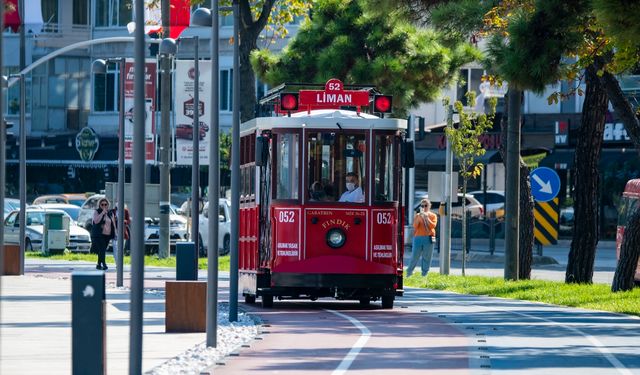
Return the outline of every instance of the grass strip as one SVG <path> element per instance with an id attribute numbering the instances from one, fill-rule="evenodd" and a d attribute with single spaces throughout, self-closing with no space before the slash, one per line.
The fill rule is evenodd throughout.
<path id="1" fill-rule="evenodd" d="M 405 278 L 404 285 L 415 287 L 451 291 L 463 294 L 482 295 L 512 299 L 526 300 L 564 306 L 621 313 L 640 316 L 640 288 L 636 288 L 630 291 L 613 293 L 608 284 L 568 284 L 561 282 L 541 280 L 526 280 L 510 281 L 498 277 L 441 275 L 436 273 L 430 273 L 426 278 L 419 275 L 413 275 L 409 278 Z"/>
<path id="2" fill-rule="evenodd" d="M 77 261 L 84 261 L 97 263 L 97 254 L 73 253 L 69 253 L 49 255 L 45 255 L 40 252 L 27 252 L 26 255 L 29 258 L 44 258 L 54 260 Z M 145 266 L 158 267 L 163 267 L 176 268 L 176 260 L 175 256 L 163 259 L 161 259 L 156 255 L 146 255 L 144 259 Z M 219 265 L 218 269 L 224 271 L 229 271 L 229 263 L 230 265 L 229 255 L 219 257 Z M 198 263 L 198 269 L 207 269 L 207 258 L 199 258 Z M 115 261 L 112 255 L 106 255 L 106 263 L 115 265 Z M 130 256 L 124 256 L 124 264 L 130 264 L 131 260 Z"/>

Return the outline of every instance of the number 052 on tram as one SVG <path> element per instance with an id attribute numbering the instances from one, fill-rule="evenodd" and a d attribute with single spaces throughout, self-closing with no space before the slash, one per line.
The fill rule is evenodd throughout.
<path id="1" fill-rule="evenodd" d="M 260 117 L 241 124 L 239 263 L 239 288 L 248 304 L 260 297 L 264 307 L 272 307 L 274 299 L 316 299 L 322 297 L 359 301 L 362 306 L 381 299 L 382 308 L 392 308 L 396 296 L 402 294 L 404 228 L 403 180 L 406 168 L 413 167 L 413 142 L 405 139 L 407 123 L 404 119 L 382 118 L 369 114 L 332 108 L 320 109 L 310 106 L 305 110 L 282 117 Z M 327 85 L 324 97 L 333 93 Z"/>

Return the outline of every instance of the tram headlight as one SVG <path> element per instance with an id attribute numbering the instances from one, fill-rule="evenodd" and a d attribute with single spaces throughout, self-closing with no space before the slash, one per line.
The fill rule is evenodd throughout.
<path id="1" fill-rule="evenodd" d="M 337 228 L 332 228 L 327 232 L 326 239 L 328 245 L 333 248 L 339 248 L 343 246 L 346 240 L 346 236 L 345 234 L 341 229 Z"/>

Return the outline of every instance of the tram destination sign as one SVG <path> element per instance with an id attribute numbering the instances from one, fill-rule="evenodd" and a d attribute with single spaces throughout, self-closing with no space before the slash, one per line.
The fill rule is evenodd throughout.
<path id="1" fill-rule="evenodd" d="M 325 90 L 300 90 L 299 95 L 299 102 L 300 106 L 331 108 L 338 108 L 342 106 L 365 106 L 369 105 L 369 92 L 364 90 L 344 90 L 344 83 L 337 79 L 331 79 L 325 83 Z"/>

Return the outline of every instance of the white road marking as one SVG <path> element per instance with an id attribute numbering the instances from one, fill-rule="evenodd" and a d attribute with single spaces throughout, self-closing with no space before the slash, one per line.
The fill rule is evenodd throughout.
<path id="1" fill-rule="evenodd" d="M 559 323 L 545 318 L 539 317 L 528 314 L 515 311 L 510 311 L 511 312 L 523 316 L 534 319 L 538 319 L 569 330 L 583 336 L 594 345 L 597 349 L 616 369 L 620 374 L 627 375 L 633 375 L 631 371 L 626 368 L 606 347 L 606 346 L 599 341 L 596 337 L 589 335 L 574 327 L 569 326 L 564 323 Z"/>
<path id="2" fill-rule="evenodd" d="M 584 337 L 593 344 L 596 348 L 616 369 L 621 375 L 633 375 L 633 373 L 628 369 L 608 350 L 606 346 L 599 341 L 596 337 L 586 334 L 577 328 L 566 325 L 566 323 L 561 323 L 548 319 L 532 315 L 511 310 L 502 309 L 498 308 L 497 310 L 508 313 L 512 313 L 530 318 L 544 321 L 552 324 L 552 325 L 567 329 Z M 472 305 L 487 311 L 496 310 L 495 308 L 489 308 L 470 302 L 457 302 L 458 305 Z M 424 302 L 419 300 L 414 301 L 402 301 L 402 303 L 411 304 L 424 304 Z M 524 303 L 535 303 L 537 302 L 521 300 Z M 547 305 L 543 303 L 539 303 L 542 305 Z"/>
<path id="3" fill-rule="evenodd" d="M 348 320 L 356 327 L 362 332 L 362 334 L 338 366 L 332 373 L 332 375 L 341 375 L 347 372 L 347 371 L 356 357 L 369 339 L 371 335 L 369 329 L 356 319 L 352 317 L 333 310 L 325 309 L 327 311 L 340 317 L 344 318 Z"/>

